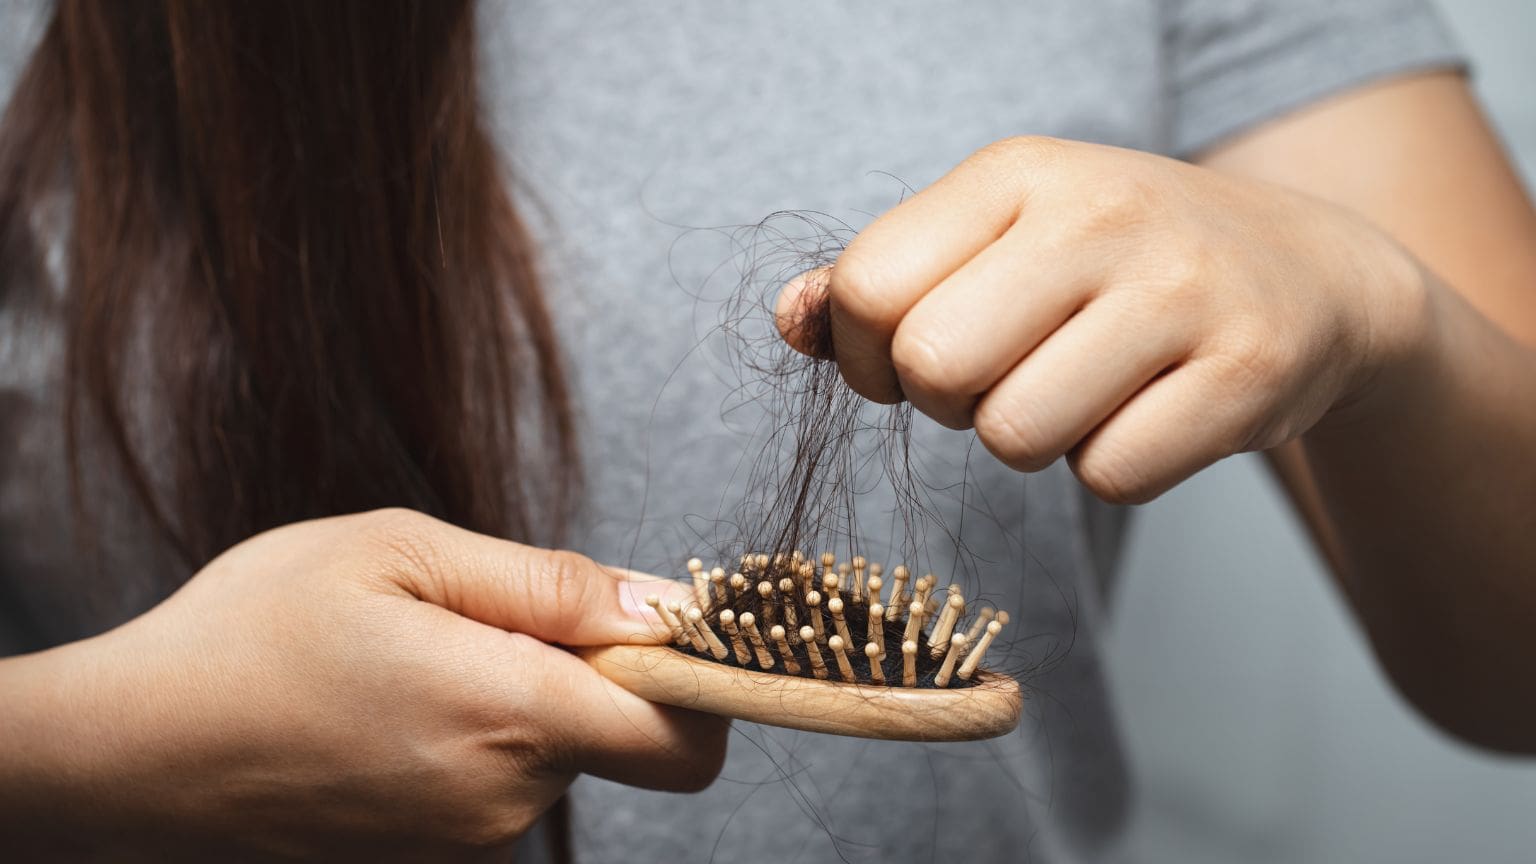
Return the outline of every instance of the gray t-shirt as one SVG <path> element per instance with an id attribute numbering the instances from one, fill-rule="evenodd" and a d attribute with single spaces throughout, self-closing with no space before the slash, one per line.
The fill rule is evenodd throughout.
<path id="1" fill-rule="evenodd" d="M 750 4 L 547 0 L 482 6 L 488 106 L 543 252 L 543 269 L 579 397 L 589 497 L 573 546 L 603 561 L 670 573 L 708 537 L 741 460 L 751 410 L 721 416 L 734 384 L 706 336 L 743 254 L 740 232 L 684 229 L 749 225 L 778 210 L 817 210 L 859 225 L 991 141 L 1017 134 L 1050 134 L 1184 156 L 1339 89 L 1398 72 L 1460 63 L 1430 8 L 1410 0 L 1148 0 Z M 737 724 L 726 769 L 710 790 L 690 796 L 645 792 L 583 777 L 571 791 L 578 861 L 1071 861 L 1109 858 L 1134 800 L 1097 649 L 1112 533 L 1090 530 L 1112 522 L 1060 465 L 1027 478 L 1000 467 L 966 436 L 919 423 L 916 448 L 943 520 L 968 550 L 965 577 L 975 591 L 1016 614 L 1007 665 L 1037 667 L 1020 730 L 1004 739 L 956 746 L 870 742 Z M 96 632 L 148 608 L 160 597 L 126 577 L 116 606 L 82 611 L 68 606 L 74 562 L 67 532 L 57 423 L 58 335 L 42 309 L 0 309 L 0 654 Z M 118 573 L 147 569 L 158 559 L 128 515 L 105 547 Z M 861 510 L 868 549 L 890 542 L 888 503 L 876 495 Z M 949 535 L 926 538 L 926 566 L 936 570 L 958 560 Z"/>

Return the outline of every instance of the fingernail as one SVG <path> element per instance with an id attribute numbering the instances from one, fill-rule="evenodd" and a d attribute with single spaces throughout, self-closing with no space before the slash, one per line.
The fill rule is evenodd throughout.
<path id="1" fill-rule="evenodd" d="M 619 571 L 627 577 L 618 582 L 618 594 L 621 608 L 630 616 L 645 623 L 657 639 L 664 640 L 671 638 L 671 633 L 653 606 L 646 601 L 648 597 L 655 596 L 662 605 L 670 601 L 686 602 L 692 596 L 685 585 L 679 582 L 632 571 Z"/>
<path id="2" fill-rule="evenodd" d="M 621 606 L 631 616 L 650 621 L 661 621 L 655 610 L 644 601 L 647 594 L 660 594 L 662 590 L 652 584 L 640 581 L 627 580 L 618 582 L 619 597 Z"/>

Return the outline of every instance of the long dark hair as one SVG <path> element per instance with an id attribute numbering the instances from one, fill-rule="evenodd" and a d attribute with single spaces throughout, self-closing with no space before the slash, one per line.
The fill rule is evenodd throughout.
<path id="1" fill-rule="evenodd" d="M 109 453 L 163 538 L 192 570 L 244 536 L 293 520 L 389 505 L 411 506 L 476 530 L 553 543 L 569 506 L 576 461 L 571 404 L 548 311 L 535 279 L 528 235 L 514 210 L 478 105 L 473 7 L 469 0 L 288 0 L 258 3 L 169 0 L 123 3 L 60 0 L 8 107 L 0 144 L 0 251 L 19 284 L 43 283 L 48 244 L 63 242 L 66 434 L 77 501 L 91 498 L 82 452 Z M 62 194 L 69 214 L 60 237 L 37 231 L 35 213 Z"/>

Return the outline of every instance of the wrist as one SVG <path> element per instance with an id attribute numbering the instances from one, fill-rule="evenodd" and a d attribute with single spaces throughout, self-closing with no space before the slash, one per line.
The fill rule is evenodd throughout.
<path id="1" fill-rule="evenodd" d="M 130 701 L 120 657 L 108 634 L 33 654 L 0 660 L 0 689 L 5 695 L 0 717 L 0 834 L 63 838 L 75 843 L 85 841 L 93 832 L 120 827 L 126 814 L 123 803 L 131 799 L 142 803 L 148 790 L 135 787 L 130 794 L 121 780 L 128 774 L 125 755 L 142 742 L 128 742 L 123 721 Z"/>
<path id="2" fill-rule="evenodd" d="M 1373 244 L 1355 259 L 1358 269 L 1351 279 L 1362 305 L 1359 370 L 1351 385 L 1343 390 L 1318 424 L 1321 429 L 1349 425 L 1383 415 L 1402 405 L 1406 390 L 1424 384 L 1426 372 L 1433 370 L 1443 338 L 1443 313 L 1440 295 L 1446 290 L 1416 258 L 1390 238 L 1378 233 Z"/>

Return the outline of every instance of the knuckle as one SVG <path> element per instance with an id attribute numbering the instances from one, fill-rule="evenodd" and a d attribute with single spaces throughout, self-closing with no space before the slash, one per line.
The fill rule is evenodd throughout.
<path id="1" fill-rule="evenodd" d="M 1258 327 L 1236 327 L 1227 329 L 1214 355 L 1218 359 L 1217 374 L 1221 385 L 1232 392 L 1262 397 L 1274 391 L 1280 374 L 1291 362 L 1283 343 Z"/>
<path id="2" fill-rule="evenodd" d="M 1025 190 L 1037 187 L 1044 177 L 1067 172 L 1075 144 L 1063 140 L 1044 136 L 1016 136 L 999 140 L 985 146 L 971 155 L 958 171 L 963 171 L 984 179 L 984 186 L 1008 201 L 1005 205 L 1017 210 L 1019 195 Z"/>
<path id="3" fill-rule="evenodd" d="M 539 632 L 552 632 L 561 623 L 590 609 L 596 600 L 594 573 L 599 569 L 591 559 L 577 553 L 563 550 L 548 550 L 539 555 L 532 578 L 526 580 L 523 589 L 526 595 L 522 604 Z"/>
<path id="4" fill-rule="evenodd" d="M 433 572 L 438 556 L 434 537 L 436 520 L 418 512 L 403 508 L 386 508 L 361 515 L 362 529 L 359 535 L 363 543 L 388 563 L 417 573 L 428 574 Z"/>
<path id="5" fill-rule="evenodd" d="M 381 508 L 359 514 L 355 517 L 370 529 L 378 531 L 403 530 L 414 530 L 431 521 L 429 516 L 408 508 L 395 506 Z"/>
<path id="6" fill-rule="evenodd" d="M 1053 160 L 1060 157 L 1068 146 L 1067 142 L 1054 137 L 1035 135 L 1020 135 L 1001 139 L 981 148 L 972 158 L 980 160 L 1004 159 L 1013 162 L 1023 159 L 1035 162 Z"/>
<path id="7" fill-rule="evenodd" d="M 875 257 L 860 251 L 865 247 L 856 240 L 841 255 L 833 267 L 828 280 L 828 293 L 836 310 L 863 324 L 877 324 L 890 322 L 898 315 L 893 300 L 894 275 L 887 268 L 875 262 Z"/>
<path id="8" fill-rule="evenodd" d="M 1127 172 L 1115 172 L 1099 177 L 1083 187 L 1081 200 L 1081 223 L 1078 229 L 1091 236 L 1110 236 L 1124 234 L 1148 224 L 1159 209 L 1157 191 L 1143 178 Z"/>
<path id="9" fill-rule="evenodd" d="M 947 394 L 957 392 L 963 382 L 957 380 L 955 364 L 946 361 L 946 352 L 938 345 L 932 328 L 909 326 L 905 323 L 893 335 L 891 350 L 891 361 L 904 387 L 931 393 Z"/>
<path id="10" fill-rule="evenodd" d="M 1051 448 L 1048 434 L 1041 424 L 1038 413 L 1012 399 L 1006 404 L 995 398 L 983 399 L 976 410 L 973 420 L 978 437 L 989 451 L 1011 467 L 1021 471 L 1037 471 L 1046 467 L 1059 455 Z"/>
<path id="11" fill-rule="evenodd" d="M 387 507 L 360 514 L 356 518 L 360 521 L 371 536 L 381 539 L 397 535 L 416 534 L 424 532 L 433 521 L 430 517 L 417 511 L 402 507 Z"/>
<path id="12" fill-rule="evenodd" d="M 1156 311 L 1166 316 L 1174 314 L 1201 319 L 1207 317 L 1212 307 L 1212 288 L 1224 283 L 1219 274 L 1217 256 L 1211 245 L 1178 231 L 1159 226 L 1147 231 L 1138 247 L 1138 254 L 1128 262 L 1120 273 L 1120 279 L 1132 287 L 1141 288 L 1149 300 L 1156 304 Z"/>
<path id="13" fill-rule="evenodd" d="M 1081 483 L 1100 499 L 1112 504 L 1136 504 L 1145 503 L 1155 497 L 1159 490 L 1148 476 L 1137 467 L 1136 461 L 1128 455 L 1124 447 L 1112 441 L 1099 441 L 1083 450 L 1075 460 L 1074 469 Z"/>

